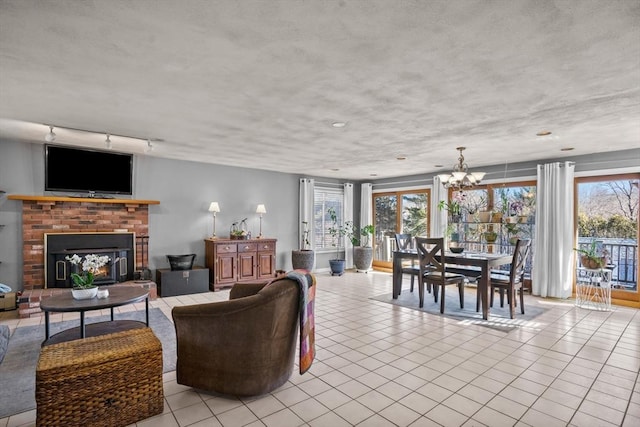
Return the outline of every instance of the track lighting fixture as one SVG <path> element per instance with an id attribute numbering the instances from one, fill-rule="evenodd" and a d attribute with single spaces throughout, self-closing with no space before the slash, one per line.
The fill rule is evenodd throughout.
<path id="1" fill-rule="evenodd" d="M 71 131 L 88 133 L 98 135 L 106 135 L 106 139 L 104 141 L 107 149 L 112 149 L 113 145 L 112 136 L 116 137 L 116 141 L 119 146 L 123 146 L 128 145 L 128 141 L 123 139 L 134 140 L 138 140 L 142 142 L 146 142 L 146 146 L 144 148 L 144 152 L 147 153 L 153 150 L 152 141 L 156 142 L 164 140 L 156 138 L 144 138 L 133 136 L 122 135 L 89 130 L 77 128 L 54 126 L 45 124 L 51 130 L 45 136 L 45 141 L 51 143 L 56 139 L 56 135 L 53 131 L 54 127 L 60 128 Z M 63 139 L 68 135 L 64 132 Z M 119 138 L 124 140 L 117 139 Z"/>
<path id="2" fill-rule="evenodd" d="M 56 137 L 56 135 L 53 131 L 53 126 L 49 126 L 50 130 L 50 131 L 47 135 L 46 133 L 45 140 L 47 142 L 51 142 L 55 141 Z"/>

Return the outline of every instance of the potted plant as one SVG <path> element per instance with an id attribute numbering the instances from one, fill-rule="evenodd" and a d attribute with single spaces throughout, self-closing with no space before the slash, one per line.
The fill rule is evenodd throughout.
<path id="1" fill-rule="evenodd" d="M 345 265 L 345 260 L 340 257 L 340 242 L 347 232 L 345 226 L 338 224 L 337 214 L 334 207 L 330 207 L 327 211 L 333 224 L 327 229 L 332 238 L 332 246 L 336 248 L 336 258 L 329 260 L 331 271 L 331 276 L 336 275 L 340 276 L 344 273 Z"/>
<path id="2" fill-rule="evenodd" d="M 373 259 L 373 250 L 370 244 L 370 238 L 373 234 L 374 230 L 374 226 L 369 224 L 359 229 L 354 226 L 352 222 L 348 222 L 345 224 L 346 234 L 353 246 L 354 264 L 357 271 L 368 271 L 371 267 Z"/>
<path id="3" fill-rule="evenodd" d="M 496 242 L 498 236 L 497 232 L 493 231 L 487 231 L 483 233 L 483 235 L 485 239 L 488 244 L 492 244 Z"/>
<path id="4" fill-rule="evenodd" d="M 511 222 L 507 222 L 505 225 L 507 233 L 509 244 L 514 245 L 516 244 L 519 237 L 518 238 L 518 233 L 520 233 L 520 229 L 516 224 L 516 223 Z"/>
<path id="5" fill-rule="evenodd" d="M 595 238 L 590 244 L 587 249 L 575 248 L 573 249 L 580 254 L 580 261 L 582 266 L 588 269 L 600 269 L 604 267 L 607 263 L 608 252 L 605 250 L 600 251 L 597 246 Z"/>
<path id="6" fill-rule="evenodd" d="M 438 204 L 438 208 L 441 210 L 447 210 L 449 219 L 452 222 L 460 222 L 462 219 L 463 207 L 463 203 L 465 200 L 465 194 L 462 192 L 456 192 L 448 204 L 446 200 L 441 200 Z"/>
<path id="7" fill-rule="evenodd" d="M 244 240 L 249 238 L 249 234 L 247 228 L 246 222 L 247 218 L 243 218 L 240 222 L 233 222 L 230 231 L 230 239 L 235 240 Z"/>
<path id="8" fill-rule="evenodd" d="M 452 252 L 456 253 L 460 253 L 464 251 L 464 247 L 461 242 L 461 237 L 459 229 L 459 224 L 448 224 L 445 233 L 446 238 L 447 236 L 447 241 L 445 246 L 449 248 Z"/>
<path id="9" fill-rule="evenodd" d="M 292 263 L 293 269 L 302 269 L 310 271 L 313 269 L 314 261 L 314 252 L 310 246 L 308 223 L 307 221 L 302 221 L 303 230 L 301 240 L 300 249 L 292 251 Z"/>
<path id="10" fill-rule="evenodd" d="M 111 259 L 107 256 L 100 256 L 93 254 L 85 255 L 83 259 L 75 253 L 71 256 L 67 256 L 65 259 L 75 266 L 82 265 L 82 272 L 81 274 L 74 272 L 70 275 L 74 284 L 72 291 L 73 298 L 80 300 L 94 298 L 97 294 L 98 287 L 94 285 L 95 275 L 99 272 L 101 267 L 105 266 Z"/>

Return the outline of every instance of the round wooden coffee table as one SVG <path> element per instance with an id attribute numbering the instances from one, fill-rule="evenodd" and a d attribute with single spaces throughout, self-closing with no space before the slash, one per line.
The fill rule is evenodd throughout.
<path id="1" fill-rule="evenodd" d="M 102 335 L 123 330 L 149 326 L 149 291 L 140 287 L 109 287 L 109 296 L 101 299 L 97 298 L 82 300 L 77 300 L 73 298 L 70 291 L 43 299 L 39 305 L 45 314 L 45 340 L 42 344 L 43 346 L 92 336 Z M 52 312 L 80 312 L 80 326 L 66 330 L 50 336 L 50 320 L 48 315 Z M 143 301 L 145 301 L 145 323 L 131 320 L 114 320 L 114 308 L 125 305 Z M 85 312 L 110 308 L 111 322 L 98 322 L 85 325 Z"/>

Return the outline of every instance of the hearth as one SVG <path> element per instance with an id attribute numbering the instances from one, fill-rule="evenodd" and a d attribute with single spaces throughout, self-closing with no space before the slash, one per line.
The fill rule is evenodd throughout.
<path id="1" fill-rule="evenodd" d="M 69 288 L 74 285 L 70 275 L 74 272 L 80 273 L 81 267 L 72 264 L 65 258 L 74 254 L 82 257 L 88 254 L 107 255 L 111 261 L 97 274 L 94 283 L 98 285 L 107 285 L 132 280 L 135 267 L 135 233 L 106 232 L 104 233 L 53 233 L 45 234 L 45 262 L 46 280 L 45 284 L 47 288 Z"/>

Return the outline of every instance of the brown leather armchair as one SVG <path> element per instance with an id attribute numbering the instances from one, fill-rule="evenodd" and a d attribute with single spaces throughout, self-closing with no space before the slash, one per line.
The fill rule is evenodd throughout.
<path id="1" fill-rule="evenodd" d="M 265 287 L 267 282 L 237 283 L 231 288 L 229 301 L 174 307 L 172 313 L 176 331 L 177 345 L 177 382 L 195 388 L 238 396 L 253 396 L 268 393 L 285 383 L 292 374 L 298 339 L 300 293 L 298 284 L 290 279 L 281 279 Z"/>

